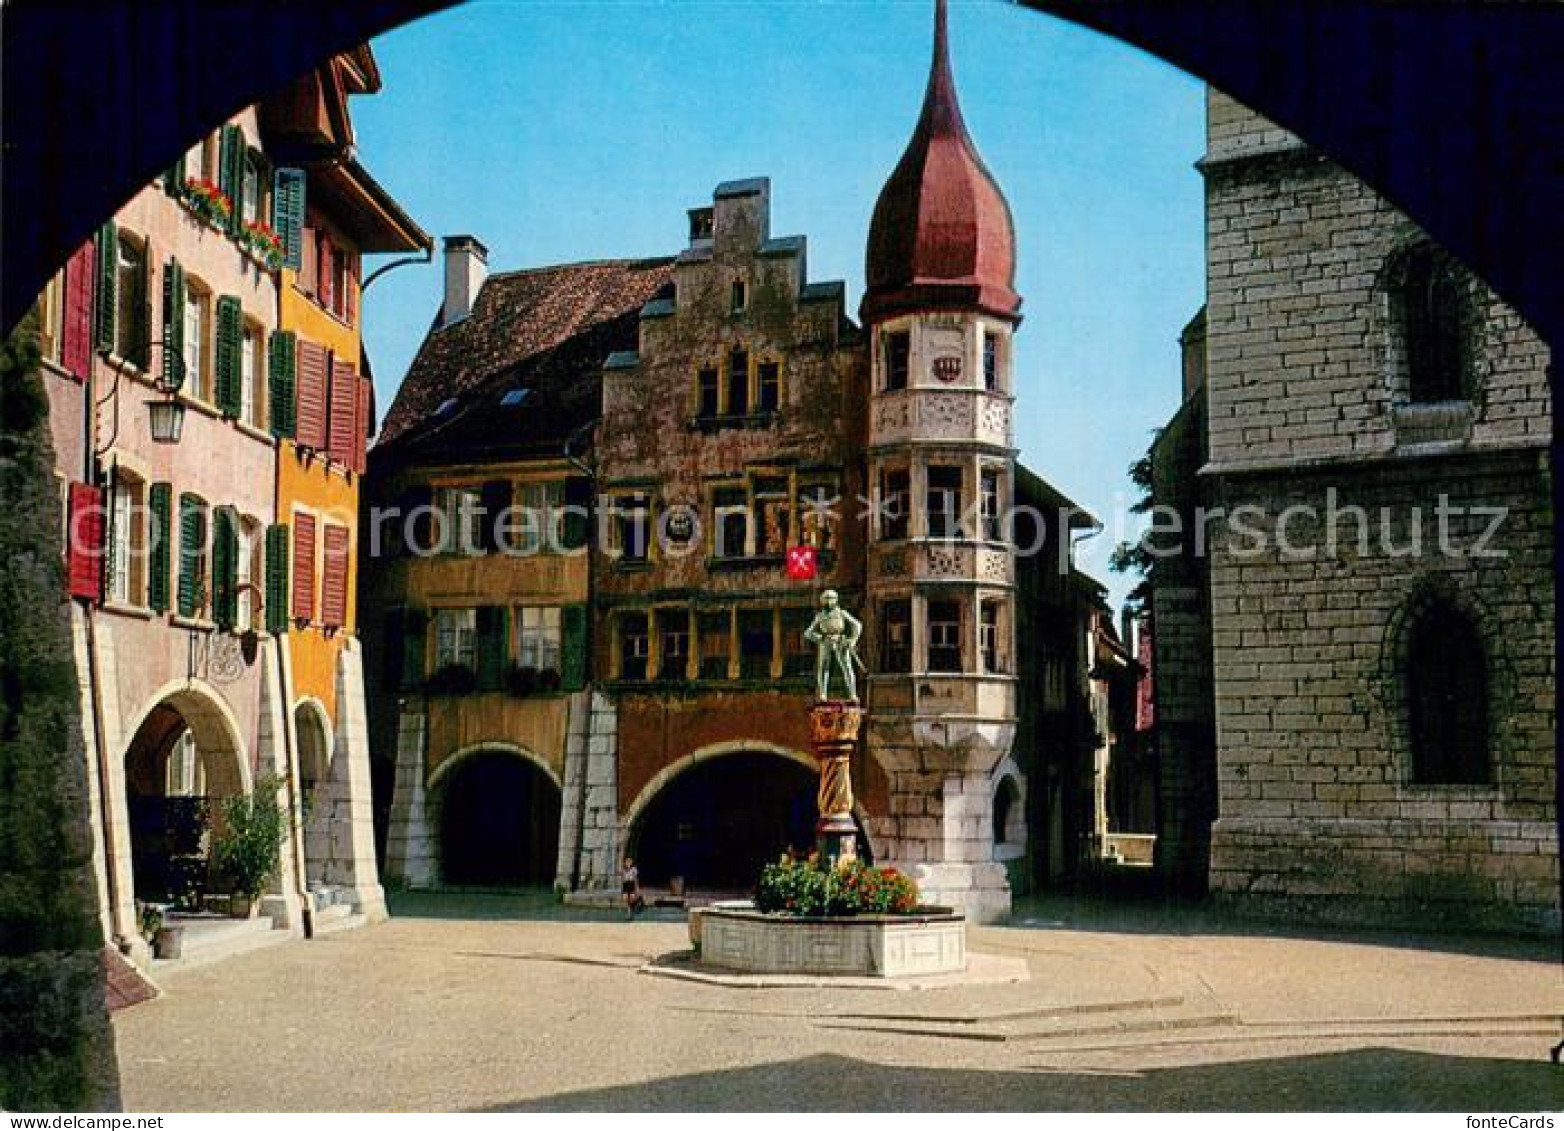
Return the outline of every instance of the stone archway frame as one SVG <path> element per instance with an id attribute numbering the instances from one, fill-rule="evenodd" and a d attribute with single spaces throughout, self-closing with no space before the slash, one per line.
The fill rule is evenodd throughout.
<path id="1" fill-rule="evenodd" d="M 301 782 L 302 778 L 303 729 L 300 725 L 301 713 L 312 715 L 319 726 L 322 737 L 325 762 L 321 782 L 331 780 L 336 760 L 334 744 L 336 736 L 328 714 L 323 703 L 315 696 L 305 696 L 296 701 L 292 708 L 293 717 L 290 721 L 294 729 L 297 751 L 300 760 Z"/>
<path id="2" fill-rule="evenodd" d="M 497 753 L 515 756 L 537 768 L 563 796 L 563 784 L 559 775 L 540 755 L 528 748 L 518 744 L 495 740 L 477 742 L 460 748 L 443 759 L 425 779 L 426 796 L 432 799 L 443 789 L 444 782 L 455 766 L 470 761 L 473 757 L 487 753 Z"/>
<path id="3" fill-rule="evenodd" d="M 444 758 L 426 778 L 424 785 L 424 809 L 422 824 L 431 859 L 436 862 L 432 875 L 434 884 L 442 883 L 442 866 L 439 862 L 442 849 L 441 838 L 445 785 L 453 770 L 484 754 L 498 754 L 512 756 L 538 770 L 555 789 L 561 801 L 561 822 L 564 814 L 564 789 L 560 775 L 536 752 L 519 744 L 496 740 L 486 740 L 460 747 Z"/>
<path id="4" fill-rule="evenodd" d="M 1493 778 L 1489 784 L 1465 787 L 1475 796 L 1497 800 L 1505 795 L 1511 772 L 1511 718 L 1514 712 L 1516 675 L 1503 645 L 1505 627 L 1470 583 L 1449 573 L 1431 572 L 1417 576 L 1401 588 L 1386 619 L 1374 676 L 1367 697 L 1384 714 L 1388 751 L 1396 785 L 1404 798 L 1422 788 L 1414 784 L 1406 675 L 1413 628 L 1426 610 L 1436 603 L 1446 603 L 1468 618 L 1483 642 L 1488 696 L 1488 739 Z M 1454 787 L 1437 787 L 1445 792 Z"/>
<path id="5" fill-rule="evenodd" d="M 990 813 L 995 799 L 1008 780 L 1016 792 L 1010 816 L 1012 824 L 1019 822 L 1021 837 L 994 842 L 994 859 L 999 862 L 1024 856 L 1030 829 L 1027 819 L 1027 789 L 1026 778 L 1012 755 L 1007 755 L 995 769 L 991 778 Z M 1001 848 L 1008 850 L 1008 854 L 1000 856 Z"/>
<path id="6" fill-rule="evenodd" d="M 168 706 L 179 714 L 196 738 L 209 791 L 215 781 L 226 783 L 230 788 L 212 795 L 224 796 L 249 795 L 253 789 L 253 776 L 249 757 L 242 738 L 237 717 L 217 689 L 203 680 L 191 678 L 172 681 L 152 692 L 125 732 L 130 736 L 119 758 L 123 762 L 151 714 L 160 706 Z M 227 753 L 227 773 L 213 774 L 214 765 L 208 759 L 208 752 Z"/>
<path id="7" fill-rule="evenodd" d="M 722 741 L 702 746 L 663 767 L 645 784 L 622 816 L 619 825 L 620 845 L 628 844 L 629 834 L 652 801 L 675 780 L 696 767 L 722 757 L 743 754 L 771 754 L 804 766 L 817 776 L 819 772 L 819 762 L 814 756 L 791 747 L 765 740 L 754 739 Z M 859 833 L 868 844 L 871 857 L 878 862 L 880 858 L 868 828 L 869 817 L 859 800 L 855 800 L 853 814 L 857 822 Z"/>

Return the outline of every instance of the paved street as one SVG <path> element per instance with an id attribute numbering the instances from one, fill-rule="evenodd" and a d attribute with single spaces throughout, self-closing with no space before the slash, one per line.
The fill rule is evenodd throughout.
<path id="1" fill-rule="evenodd" d="M 687 946 L 682 917 L 666 911 L 632 924 L 603 913 L 560 909 L 545 896 L 401 896 L 392 922 L 311 942 L 284 944 L 165 977 L 165 997 L 115 1016 L 126 1103 L 133 1110 L 405 1109 L 410 1110 L 736 1109 L 1411 1110 L 1520 1111 L 1564 1108 L 1564 1071 L 1545 1063 L 1564 1005 L 1556 943 L 1376 935 L 1282 935 L 1189 913 L 1059 902 L 1021 905 L 1013 927 L 973 930 L 972 949 L 1027 958 L 1030 982 L 906 992 L 731 988 L 676 981 L 637 972 L 646 960 Z"/>

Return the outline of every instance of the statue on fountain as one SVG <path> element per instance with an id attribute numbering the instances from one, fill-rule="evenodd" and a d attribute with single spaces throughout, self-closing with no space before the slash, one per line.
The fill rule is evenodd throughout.
<path id="1" fill-rule="evenodd" d="M 863 631 L 863 624 L 839 605 L 839 596 L 835 590 L 828 589 L 821 594 L 821 608 L 802 635 L 817 647 L 816 670 L 817 698 L 823 702 L 828 701 L 833 668 L 838 672 L 845 687 L 845 700 L 854 703 L 859 701 L 856 683 L 857 669 L 867 670 L 857 652 L 857 646 Z"/>

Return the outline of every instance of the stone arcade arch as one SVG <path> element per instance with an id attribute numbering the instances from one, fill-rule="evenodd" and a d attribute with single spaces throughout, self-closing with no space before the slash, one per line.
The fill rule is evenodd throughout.
<path id="1" fill-rule="evenodd" d="M 250 765 L 234 716 L 218 694 L 200 681 L 183 681 L 173 689 L 163 689 L 139 716 L 124 754 L 125 804 L 134 894 L 138 898 L 161 903 L 176 899 L 190 886 L 205 884 L 204 857 L 209 848 L 209 838 L 201 835 L 198 813 L 205 810 L 211 828 L 220 826 L 219 804 L 223 799 L 249 793 L 252 787 Z"/>
<path id="2" fill-rule="evenodd" d="M 450 886 L 547 886 L 553 881 L 557 859 L 563 787 L 557 774 L 540 756 L 520 745 L 487 741 L 461 749 L 442 760 L 427 779 L 425 827 L 436 848 L 439 881 Z"/>
<path id="3" fill-rule="evenodd" d="M 306 879 L 311 885 L 328 882 L 327 864 L 333 853 L 331 822 L 333 799 L 330 787 L 333 774 L 332 730 L 324 706 L 313 697 L 298 702 L 294 709 L 297 759 L 302 815 Z"/>
<path id="4" fill-rule="evenodd" d="M 620 841 L 626 854 L 635 857 L 645 883 L 662 887 L 677 875 L 697 890 L 739 890 L 750 886 L 761 864 L 790 846 L 804 851 L 813 847 L 819 765 L 811 755 L 764 740 L 741 740 L 705 746 L 667 765 L 648 781 L 622 816 Z M 864 828 L 863 811 L 859 805 L 854 812 L 859 828 L 859 855 L 872 860 L 874 851 Z M 760 780 L 776 788 L 756 788 Z"/>

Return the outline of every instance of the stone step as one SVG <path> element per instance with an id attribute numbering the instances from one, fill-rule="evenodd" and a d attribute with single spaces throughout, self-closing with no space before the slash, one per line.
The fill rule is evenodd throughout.
<path id="1" fill-rule="evenodd" d="M 355 912 L 343 905 L 338 905 L 330 910 L 344 912 L 339 915 L 333 915 L 324 919 L 317 915 L 314 925 L 314 935 L 316 939 L 345 931 L 356 929 L 367 925 L 369 921 L 367 916 Z"/>
<path id="2" fill-rule="evenodd" d="M 1241 1025 L 1238 1014 L 1214 1009 L 1207 1003 L 1188 1003 L 1181 996 L 1039 1008 L 977 1017 L 907 1017 L 857 1021 L 844 1018 L 821 1022 L 824 1027 L 963 1041 L 1006 1043 L 1052 1042 L 1191 1029 L 1224 1029 Z"/>
<path id="3" fill-rule="evenodd" d="M 313 915 L 313 921 L 314 929 L 318 932 L 326 925 L 351 917 L 355 914 L 354 909 L 350 903 L 331 903 L 324 906 L 317 905 Z"/>
<path id="4" fill-rule="evenodd" d="M 275 928 L 270 918 L 258 917 L 251 919 L 203 919 L 186 924 L 181 957 L 173 960 L 154 959 L 150 965 L 153 973 L 178 971 L 205 965 L 253 950 L 283 942 L 293 936 L 290 931 Z"/>

